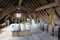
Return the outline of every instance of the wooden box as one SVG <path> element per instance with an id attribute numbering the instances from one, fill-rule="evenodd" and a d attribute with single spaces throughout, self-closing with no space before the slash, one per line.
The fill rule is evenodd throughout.
<path id="1" fill-rule="evenodd" d="M 12 34 L 13 37 L 18 37 L 18 31 L 13 31 Z"/>
<path id="2" fill-rule="evenodd" d="M 15 37 L 27 36 L 33 35 L 32 34 L 30 30 L 26 31 L 28 30 L 24 31 L 16 31 L 12 32 L 12 36 Z"/>
<path id="3" fill-rule="evenodd" d="M 27 31 L 21 31 L 19 32 L 19 36 L 27 36 L 32 35 L 31 31 L 29 30 Z"/>

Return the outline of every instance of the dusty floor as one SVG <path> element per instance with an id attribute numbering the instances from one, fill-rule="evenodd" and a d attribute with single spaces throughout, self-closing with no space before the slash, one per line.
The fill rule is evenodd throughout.
<path id="1" fill-rule="evenodd" d="M 59 40 L 55 37 L 53 37 L 49 35 L 45 32 L 40 33 L 38 34 L 34 34 L 31 36 L 18 37 L 12 37 L 11 31 L 9 31 L 9 27 L 2 29 L 2 31 L 4 32 L 0 33 L 0 40 Z"/>

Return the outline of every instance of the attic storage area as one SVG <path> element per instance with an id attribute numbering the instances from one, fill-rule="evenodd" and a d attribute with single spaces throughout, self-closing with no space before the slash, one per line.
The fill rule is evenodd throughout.
<path id="1" fill-rule="evenodd" d="M 60 0 L 0 0 L 0 40 L 60 40 L 60 2 L 59 4 Z"/>

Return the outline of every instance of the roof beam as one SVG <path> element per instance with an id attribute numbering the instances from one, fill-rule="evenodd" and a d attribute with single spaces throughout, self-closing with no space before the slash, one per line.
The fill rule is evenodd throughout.
<path id="1" fill-rule="evenodd" d="M 36 11 L 37 11 L 49 8 L 54 7 L 59 5 L 55 2 L 52 3 L 48 4 L 40 7 L 35 10 Z"/>
<path id="2" fill-rule="evenodd" d="M 23 0 L 19 0 L 18 5 L 21 6 Z"/>
<path id="3" fill-rule="evenodd" d="M 56 8 L 57 13 L 56 14 L 60 20 L 60 14 L 59 16 L 60 12 L 59 14 L 60 8 L 60 0 L 55 0 L 59 7 L 58 8 L 58 12 Z"/>
<path id="4" fill-rule="evenodd" d="M 2 18 L 5 17 L 7 14 L 9 14 L 10 12 L 13 12 L 15 9 L 18 9 L 16 7 L 13 8 L 13 7 L 12 8 L 8 8 L 6 11 L 3 12 L 2 15 L 0 15 L 0 21 Z M 2 16 L 3 15 L 3 16 Z"/>
<path id="5" fill-rule="evenodd" d="M 60 5 L 60 0 L 55 0 L 58 5 L 59 7 Z"/>

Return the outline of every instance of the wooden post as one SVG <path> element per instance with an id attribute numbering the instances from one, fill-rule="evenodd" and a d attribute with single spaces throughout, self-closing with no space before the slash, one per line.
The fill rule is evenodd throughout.
<path id="1" fill-rule="evenodd" d="M 14 19 L 14 18 L 12 15 L 12 23 Z"/>
<path id="2" fill-rule="evenodd" d="M 17 0 L 19 1 L 18 4 L 20 7 L 22 3 L 22 0 Z"/>
<path id="3" fill-rule="evenodd" d="M 6 26 L 9 26 L 9 20 L 6 20 Z"/>
<path id="4" fill-rule="evenodd" d="M 18 19 L 18 23 L 20 23 L 20 19 Z"/>
<path id="5" fill-rule="evenodd" d="M 55 20 L 55 12 L 53 8 L 51 8 L 49 9 L 50 13 L 49 22 L 52 27 L 52 36 L 54 36 L 54 32 Z"/>
<path id="6" fill-rule="evenodd" d="M 49 22 L 52 27 L 54 27 L 55 23 L 55 12 L 53 8 L 49 8 L 48 10 L 50 15 L 49 18 Z"/>
<path id="7" fill-rule="evenodd" d="M 17 23 L 17 20 L 16 17 L 14 22 Z"/>

